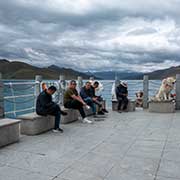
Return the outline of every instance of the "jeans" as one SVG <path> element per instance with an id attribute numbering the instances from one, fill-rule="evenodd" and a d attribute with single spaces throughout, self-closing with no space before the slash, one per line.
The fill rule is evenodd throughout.
<path id="1" fill-rule="evenodd" d="M 56 115 L 55 113 L 55 124 L 54 129 L 58 129 L 60 124 L 61 115 L 60 111 L 57 111 Z"/>
<path id="2" fill-rule="evenodd" d="M 87 106 L 88 104 L 91 108 L 94 115 L 96 112 L 96 106 L 92 99 L 93 98 L 88 97 L 83 100 L 87 103 Z"/>

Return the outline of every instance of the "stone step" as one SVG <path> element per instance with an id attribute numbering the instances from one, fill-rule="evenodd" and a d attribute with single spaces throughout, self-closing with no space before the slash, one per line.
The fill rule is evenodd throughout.
<path id="1" fill-rule="evenodd" d="M 10 119 L 6 118 L 4 119 L 0 119 L 0 147 L 19 141 L 20 133 L 20 122 L 22 121 L 15 119 Z"/>
<path id="2" fill-rule="evenodd" d="M 174 113 L 175 111 L 175 103 L 171 101 L 149 101 L 149 112 L 164 113 Z"/>
<path id="3" fill-rule="evenodd" d="M 54 127 L 54 117 L 52 116 L 42 116 L 38 115 L 34 112 L 35 113 L 30 113 L 23 115 L 22 115 L 17 118 L 22 120 L 21 125 L 21 134 L 30 135 L 35 135 L 40 134 L 49 130 L 53 129 Z"/>
<path id="4" fill-rule="evenodd" d="M 135 111 L 136 104 L 135 101 L 129 100 L 127 108 L 127 111 L 130 112 Z M 113 111 L 117 111 L 118 106 L 118 102 L 116 101 L 112 101 L 112 109 Z"/>

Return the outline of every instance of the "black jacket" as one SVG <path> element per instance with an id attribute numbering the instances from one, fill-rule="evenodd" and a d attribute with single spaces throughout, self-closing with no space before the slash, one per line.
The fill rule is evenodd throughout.
<path id="1" fill-rule="evenodd" d="M 118 99 L 120 97 L 121 98 L 125 96 L 122 94 L 128 94 L 128 92 L 127 87 L 125 87 L 120 84 L 120 85 L 116 87 L 116 95 Z"/>
<path id="2" fill-rule="evenodd" d="M 40 93 L 37 99 L 36 104 L 36 113 L 40 115 L 55 115 L 57 112 L 58 110 L 59 112 L 60 108 L 56 103 L 52 101 L 52 96 L 45 91 L 44 91 Z"/>

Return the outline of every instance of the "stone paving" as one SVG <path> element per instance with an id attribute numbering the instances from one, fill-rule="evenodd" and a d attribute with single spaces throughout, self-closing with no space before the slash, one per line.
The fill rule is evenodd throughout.
<path id="1" fill-rule="evenodd" d="M 22 136 L 20 142 L 0 149 L 0 180 L 176 180 L 180 179 L 180 112 L 169 114 L 150 113 L 146 111 L 138 110 L 136 112 L 122 113 L 110 112 L 105 121 L 100 121 L 93 124 L 84 124 L 77 122 L 62 126 L 64 130 L 63 134 L 48 132 L 44 134 L 36 136 Z"/>

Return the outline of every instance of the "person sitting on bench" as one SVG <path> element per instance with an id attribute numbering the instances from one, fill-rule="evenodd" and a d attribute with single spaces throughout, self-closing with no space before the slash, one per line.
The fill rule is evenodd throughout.
<path id="1" fill-rule="evenodd" d="M 95 92 L 97 91 L 95 90 L 99 88 L 99 82 L 97 81 L 95 81 L 91 86 L 92 97 L 93 97 L 95 103 L 99 106 L 99 110 L 98 113 L 103 114 L 104 113 L 108 113 L 108 112 L 105 108 L 103 101 L 103 98 L 101 96 L 97 96 Z"/>
<path id="2" fill-rule="evenodd" d="M 127 95 L 128 97 L 127 83 L 125 82 L 121 82 L 116 88 L 116 94 L 118 102 L 118 112 L 122 113 L 121 112 L 121 106 L 123 105 L 122 111 L 123 109 L 123 111 L 127 110 L 128 100 Z"/>
<path id="3" fill-rule="evenodd" d="M 77 90 L 76 89 L 76 85 L 77 85 L 75 80 L 71 80 L 69 84 L 69 86 L 65 92 L 64 95 L 64 107 L 66 108 L 70 108 L 79 110 L 80 114 L 82 118 L 82 122 L 85 123 L 92 123 L 92 121 L 88 120 L 85 114 L 83 107 L 84 106 L 88 109 L 90 108 L 83 100 L 79 95 Z"/>
<path id="4" fill-rule="evenodd" d="M 91 84 L 90 82 L 86 82 L 85 86 L 81 88 L 80 93 L 80 95 L 82 98 L 87 104 L 87 106 L 88 104 L 91 108 L 94 116 L 96 113 L 96 107 L 95 103 L 93 99 L 93 95 L 91 89 Z"/>
<path id="5" fill-rule="evenodd" d="M 59 132 L 63 133 L 63 129 L 60 128 L 60 122 L 61 114 L 63 115 L 67 115 L 67 113 L 61 110 L 59 106 L 59 105 L 52 101 L 52 96 L 56 91 L 57 90 L 55 86 L 50 86 L 49 88 L 45 88 L 39 95 L 36 102 L 36 113 L 43 116 L 50 115 L 55 116 L 55 123 L 54 127 L 53 132 Z"/>

